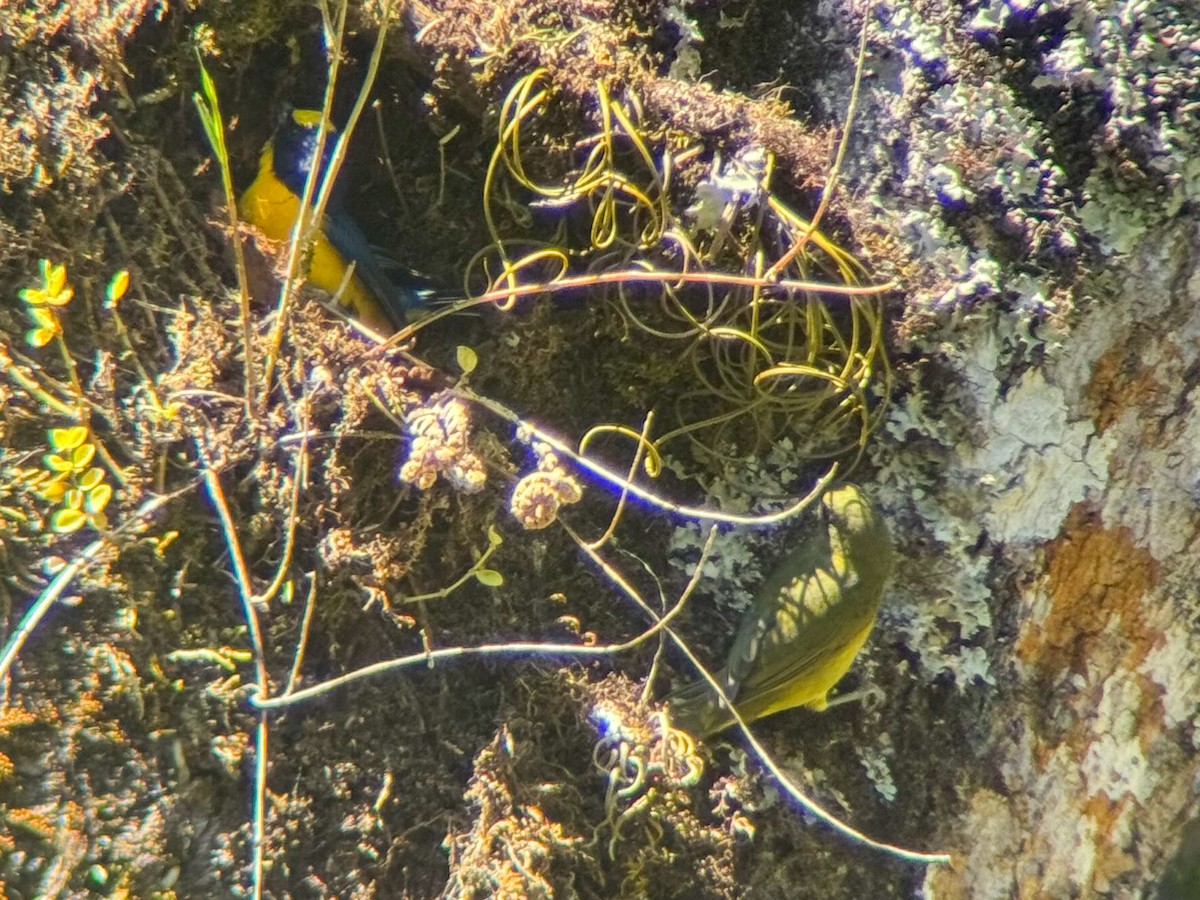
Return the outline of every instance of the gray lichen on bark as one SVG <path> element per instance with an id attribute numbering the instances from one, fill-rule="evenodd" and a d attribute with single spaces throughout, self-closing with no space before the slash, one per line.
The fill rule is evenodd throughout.
<path id="1" fill-rule="evenodd" d="M 932 897 L 1151 896 L 1197 807 L 1200 681 L 1196 539 L 1200 430 L 1193 406 L 1200 365 L 1196 196 L 1200 188 L 1200 24 L 1175 3 L 1010 3 L 969 4 L 880 4 L 874 14 L 868 86 L 847 174 L 852 204 L 888 237 L 873 262 L 902 279 L 906 292 L 899 362 L 908 382 L 875 453 L 887 502 L 909 525 L 907 539 L 918 564 L 902 572 L 889 625 L 919 657 L 918 672 L 928 679 L 950 671 L 964 696 L 956 715 L 986 717 L 986 739 L 971 755 L 981 770 L 959 773 L 962 806 L 936 810 L 932 829 L 959 857 L 953 869 L 930 870 L 925 892 Z M 851 28 L 839 3 L 831 21 L 844 24 L 837 39 L 849 44 Z M 830 107 L 835 108 L 846 80 L 831 76 Z"/>

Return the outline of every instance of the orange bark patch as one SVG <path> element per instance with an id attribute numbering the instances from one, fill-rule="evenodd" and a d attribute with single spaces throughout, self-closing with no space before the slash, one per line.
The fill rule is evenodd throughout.
<path id="1" fill-rule="evenodd" d="M 1101 794 L 1087 799 L 1083 811 L 1096 823 L 1098 836 L 1094 844 L 1095 854 L 1090 880 L 1092 889 L 1098 894 L 1108 892 L 1112 882 L 1123 874 L 1135 868 L 1135 863 L 1114 836 L 1120 833 L 1122 821 L 1128 818 L 1130 805 L 1135 801 L 1128 794 L 1116 802 Z"/>
<path id="2" fill-rule="evenodd" d="M 1024 622 L 1016 648 L 1021 659 L 1052 677 L 1065 671 L 1084 672 L 1089 663 L 1103 672 L 1135 668 L 1153 646 L 1154 632 L 1146 623 L 1142 605 L 1145 595 L 1158 580 L 1158 563 L 1147 550 L 1135 544 L 1127 528 L 1106 528 L 1082 504 L 1074 507 L 1060 535 L 1050 546 L 1045 585 L 1051 608 L 1043 622 Z"/>
<path id="3" fill-rule="evenodd" d="M 1090 796 L 1084 801 L 1082 810 L 1084 814 L 1096 823 L 1098 835 L 1103 837 L 1102 841 L 1096 841 L 1096 847 L 1108 847 L 1114 830 L 1127 811 L 1127 806 L 1133 801 L 1130 795 L 1123 796 L 1120 800 L 1113 800 L 1105 794 L 1101 793 Z"/>
<path id="4" fill-rule="evenodd" d="M 1098 433 L 1102 433 L 1117 420 L 1126 409 L 1134 408 L 1145 410 L 1157 408 L 1156 399 L 1164 394 L 1164 389 L 1148 368 L 1142 366 L 1140 356 L 1131 344 L 1119 341 L 1101 355 L 1094 366 L 1092 378 L 1086 389 L 1086 396 L 1095 409 L 1094 422 Z"/>

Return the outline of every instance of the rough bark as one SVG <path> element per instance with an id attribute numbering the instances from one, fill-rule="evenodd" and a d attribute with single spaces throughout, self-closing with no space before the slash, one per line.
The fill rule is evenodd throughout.
<path id="1" fill-rule="evenodd" d="M 915 513 L 909 539 L 932 539 L 903 588 L 910 598 L 896 622 L 920 657 L 922 673 L 952 672 L 963 706 L 956 713 L 988 723 L 975 754 L 983 770 L 960 774 L 961 806 L 939 809 L 936 831 L 957 853 L 953 868 L 930 870 L 925 889 L 933 897 L 1151 896 L 1197 807 L 1197 612 L 1197 330 L 1200 326 L 1194 209 L 1200 33 L 1194 17 L 1168 4 L 1040 4 L 1022 11 L 996 2 L 961 7 L 933 3 L 882 7 L 851 179 L 881 230 L 904 245 L 918 274 L 905 282 L 911 393 L 897 404 L 888 426 L 897 439 L 877 457 L 894 507 Z M 917 577 L 922 559 L 950 577 L 939 587 Z"/>

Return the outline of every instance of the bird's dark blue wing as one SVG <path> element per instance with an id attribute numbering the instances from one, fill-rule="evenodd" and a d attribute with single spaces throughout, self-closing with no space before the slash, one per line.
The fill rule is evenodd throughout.
<path id="1" fill-rule="evenodd" d="M 324 231 L 329 241 L 348 263 L 354 261 L 355 273 L 380 304 L 386 316 L 397 329 L 406 323 L 409 312 L 426 305 L 437 292 L 427 283 L 414 277 L 393 279 L 387 273 L 362 230 L 348 214 L 340 211 L 328 213 Z"/>

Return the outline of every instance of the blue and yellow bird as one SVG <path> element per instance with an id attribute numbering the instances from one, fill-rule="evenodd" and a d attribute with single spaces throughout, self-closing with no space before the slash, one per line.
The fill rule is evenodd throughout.
<path id="1" fill-rule="evenodd" d="M 370 328 L 384 334 L 391 334 L 407 322 L 410 312 L 428 303 L 437 293 L 422 277 L 403 271 L 393 278 L 335 192 L 331 197 L 312 246 L 307 273 L 308 283 L 334 295 L 343 284 L 349 264 L 354 263 L 354 272 L 341 294 L 341 303 Z M 300 208 L 305 182 L 314 161 L 322 115 L 319 110 L 294 109 L 285 115 L 261 153 L 258 175 L 239 200 L 240 215 L 271 241 L 289 241 Z M 333 135 L 327 133 L 322 155 L 320 178 L 328 166 L 334 142 Z"/>

